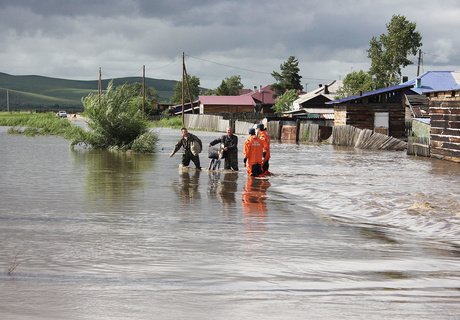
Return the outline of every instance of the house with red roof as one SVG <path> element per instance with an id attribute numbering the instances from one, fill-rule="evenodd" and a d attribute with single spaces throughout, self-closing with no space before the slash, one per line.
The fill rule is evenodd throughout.
<path id="1" fill-rule="evenodd" d="M 273 113 L 273 107 L 275 103 L 276 93 L 272 89 L 271 85 L 267 85 L 263 87 L 261 85 L 258 90 L 257 87 L 254 87 L 254 90 L 243 94 L 245 96 L 251 96 L 254 101 L 256 105 L 255 112 L 268 113 Z"/>
<path id="2" fill-rule="evenodd" d="M 255 110 L 256 104 L 253 98 L 249 95 L 244 95 L 240 96 L 199 96 L 199 114 L 208 114 L 231 113 L 253 113 Z"/>

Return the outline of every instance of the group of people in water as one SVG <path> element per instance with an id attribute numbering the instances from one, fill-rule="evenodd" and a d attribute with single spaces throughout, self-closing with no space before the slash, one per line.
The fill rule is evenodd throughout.
<path id="1" fill-rule="evenodd" d="M 270 150 L 270 137 L 266 129 L 263 124 L 258 124 L 256 128 L 250 128 L 248 132 L 249 135 L 244 143 L 243 155 L 244 155 L 243 163 L 247 170 L 248 176 L 258 177 L 270 174 L 269 170 Z M 173 151 L 171 152 L 170 157 L 175 156 L 173 155 L 183 147 L 184 152 L 182 156 L 182 160 L 181 165 L 185 167 L 189 166 L 190 162 L 193 162 L 197 170 L 202 170 L 199 155 L 203 148 L 202 141 L 195 135 L 191 133 L 185 127 L 181 129 L 181 138 L 176 144 Z M 225 135 L 210 142 L 207 146 L 210 148 L 218 144 L 222 147 L 222 158 L 225 160 L 224 169 L 229 170 L 238 171 L 238 137 L 234 134 L 233 129 L 229 126 Z"/>

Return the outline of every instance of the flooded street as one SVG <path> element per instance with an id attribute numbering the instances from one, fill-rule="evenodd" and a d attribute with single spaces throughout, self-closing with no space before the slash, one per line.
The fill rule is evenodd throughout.
<path id="1" fill-rule="evenodd" d="M 460 319 L 460 164 L 429 159 L 409 157 L 403 152 L 375 152 L 324 145 L 301 145 L 272 143 L 271 171 L 275 174 L 268 180 L 248 180 L 245 173 L 179 172 L 180 151 L 172 159 L 168 156 L 179 137 L 179 130 L 159 129 L 159 152 L 153 155 L 130 155 L 96 151 L 70 151 L 69 142 L 59 137 L 26 137 L 7 134 L 5 127 L 0 127 L 0 319 L 313 319 Z M 191 131 L 207 144 L 221 133 Z M 244 137 L 240 137 L 239 145 L 241 169 Z M 210 163 L 204 152 L 200 157 L 204 168 Z"/>

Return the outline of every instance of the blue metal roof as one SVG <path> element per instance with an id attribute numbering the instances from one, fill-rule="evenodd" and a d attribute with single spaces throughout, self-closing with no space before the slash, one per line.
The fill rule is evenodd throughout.
<path id="1" fill-rule="evenodd" d="M 412 84 L 406 83 L 408 84 L 401 84 L 375 90 L 364 93 L 361 95 L 356 95 L 336 100 L 328 102 L 326 102 L 327 105 L 334 104 L 339 104 L 347 102 L 377 95 L 394 91 L 401 91 L 411 87 L 415 84 L 411 83 Z"/>
<path id="2" fill-rule="evenodd" d="M 460 85 L 454 77 L 454 73 L 458 74 L 458 72 L 450 71 L 428 71 L 418 77 L 420 86 L 417 88 L 417 78 L 408 81 L 402 84 L 411 84 L 415 86 L 411 90 L 419 94 L 424 94 L 429 92 L 440 91 L 460 90 Z"/>

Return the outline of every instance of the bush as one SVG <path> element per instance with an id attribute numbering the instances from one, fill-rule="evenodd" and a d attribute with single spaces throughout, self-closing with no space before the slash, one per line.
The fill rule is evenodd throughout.
<path id="1" fill-rule="evenodd" d="M 119 86 L 114 88 L 111 81 L 105 93 L 100 96 L 97 94 L 92 93 L 83 99 L 83 103 L 85 110 L 85 115 L 89 118 L 88 125 L 91 130 L 78 136 L 72 141 L 72 145 L 83 143 L 95 149 L 110 149 L 127 150 L 132 149 L 134 143 L 137 139 L 141 139 L 136 144 L 137 150 L 144 150 L 138 152 L 153 152 L 157 140 L 154 134 L 143 135 L 147 133 L 148 127 L 148 122 L 141 110 L 142 102 L 142 98 L 134 94 L 130 87 L 126 85 Z"/>
<path id="2" fill-rule="evenodd" d="M 156 133 L 150 132 L 146 132 L 134 140 L 132 146 L 132 151 L 140 153 L 152 153 L 155 151 L 156 145 L 158 141 L 158 137 Z"/>

